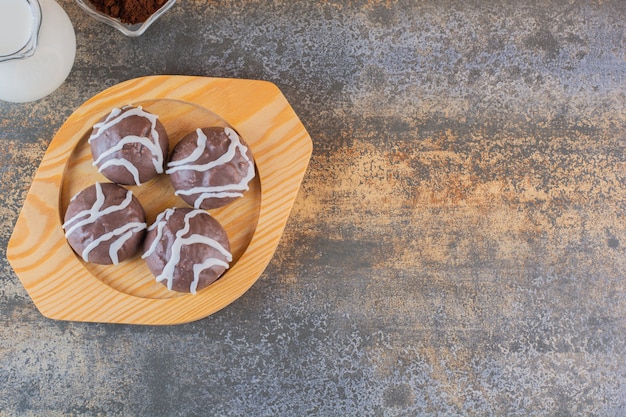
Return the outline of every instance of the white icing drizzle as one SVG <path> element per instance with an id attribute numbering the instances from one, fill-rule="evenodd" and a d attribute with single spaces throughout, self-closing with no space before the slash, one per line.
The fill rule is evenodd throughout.
<path id="1" fill-rule="evenodd" d="M 214 266 L 221 266 L 227 269 L 230 267 L 228 263 L 216 258 L 210 258 L 206 260 L 201 264 L 195 264 L 193 267 L 194 280 L 192 282 L 190 286 L 190 292 L 195 295 L 200 278 L 200 274 L 203 270 L 208 269 Z"/>
<path id="2" fill-rule="evenodd" d="M 96 195 L 96 199 L 91 207 L 78 213 L 66 221 L 62 226 L 66 231 L 65 236 L 68 237 L 75 231 L 84 226 L 95 223 L 104 216 L 114 213 L 120 212 L 130 205 L 132 201 L 132 192 L 127 190 L 125 198 L 120 204 L 110 206 L 104 209 L 105 197 L 100 183 L 95 183 Z M 111 245 L 109 249 L 109 255 L 113 264 L 119 263 L 119 251 L 125 242 L 132 237 L 133 234 L 147 228 L 146 222 L 129 222 L 95 239 L 86 246 L 81 255 L 85 261 L 89 261 L 88 257 L 91 251 L 96 248 L 102 243 L 119 236 Z M 72 197 L 72 202 L 77 198 L 78 194 Z"/>
<path id="3" fill-rule="evenodd" d="M 192 165 L 188 167 L 182 166 L 189 163 L 195 162 L 201 157 L 205 150 L 208 138 L 200 128 L 196 128 L 197 142 L 196 140 L 197 146 L 191 154 L 185 158 L 177 161 L 169 161 L 168 166 L 168 170 L 166 170 L 166 175 L 180 170 L 192 169 Z"/>
<path id="4" fill-rule="evenodd" d="M 103 210 L 102 208 L 105 202 L 105 197 L 102 188 L 101 183 L 95 183 L 96 195 L 96 199 L 93 205 L 89 208 L 78 213 L 66 221 L 62 226 L 66 231 L 65 236 L 69 237 L 75 230 L 88 224 L 92 224 L 105 215 L 125 209 L 132 201 L 132 191 L 127 191 L 125 198 L 119 205 L 112 205 Z M 73 202 L 78 195 L 78 194 L 72 197 Z"/>
<path id="5" fill-rule="evenodd" d="M 206 149 L 207 137 L 200 128 L 196 130 L 197 137 L 197 148 L 187 157 L 178 161 L 173 161 L 169 162 L 166 172 L 168 174 L 184 170 L 192 170 L 200 172 L 205 172 L 218 167 L 225 165 L 233 160 L 237 154 L 237 149 L 248 164 L 248 169 L 245 176 L 238 183 L 216 186 L 200 186 L 175 191 L 175 195 L 192 195 L 199 194 L 194 202 L 194 206 L 197 210 L 206 198 L 216 198 L 241 197 L 249 188 L 248 184 L 255 176 L 254 164 L 247 154 L 248 148 L 242 144 L 239 136 L 233 129 L 226 127 L 224 131 L 230 140 L 229 146 L 226 152 L 217 159 L 203 164 L 196 163 Z"/>
<path id="6" fill-rule="evenodd" d="M 109 247 L 109 255 L 113 264 L 118 264 L 119 260 L 118 255 L 119 251 L 124 244 L 128 240 L 136 233 L 146 228 L 146 223 L 138 222 L 130 222 L 108 233 L 104 234 L 91 242 L 86 246 L 81 255 L 85 261 L 89 261 L 88 257 L 91 251 L 97 247 L 102 243 L 119 236 Z"/>
<path id="7" fill-rule="evenodd" d="M 150 136 L 146 137 L 131 135 L 122 138 L 117 144 L 101 154 L 92 164 L 97 167 L 104 159 L 109 157 L 114 153 L 121 150 L 125 144 L 137 143 L 146 147 L 152 154 L 152 162 L 157 173 L 163 173 L 164 156 L 163 151 L 159 143 L 159 135 L 156 129 L 158 116 L 143 110 L 142 106 L 134 107 L 130 106 L 126 106 L 121 109 L 113 109 L 104 121 L 95 124 L 93 131 L 88 140 L 89 143 L 98 138 L 103 131 L 119 123 L 124 119 L 131 116 L 138 116 L 143 117 L 149 120 L 151 124 Z M 112 158 L 98 167 L 98 173 L 110 166 L 123 166 L 132 174 L 136 185 L 140 185 L 138 168 L 129 161 L 123 158 Z"/>
<path id="8" fill-rule="evenodd" d="M 155 222 L 146 230 L 151 231 L 157 228 L 157 234 L 151 244 L 150 248 L 144 252 L 141 259 L 145 259 L 155 251 L 160 240 L 162 236 L 163 230 L 172 214 L 176 211 L 170 207 L 163 212 L 160 213 L 155 220 Z"/>
<path id="9" fill-rule="evenodd" d="M 136 185 L 140 185 L 139 171 L 136 166 L 129 161 L 125 159 L 121 158 L 112 158 L 104 163 L 99 167 L 98 172 L 101 172 L 105 169 L 111 166 L 122 166 L 128 170 L 131 174 Z"/>
<path id="10" fill-rule="evenodd" d="M 186 246 L 197 244 L 205 245 L 217 250 L 226 258 L 227 262 L 218 258 L 207 258 L 201 263 L 193 265 L 194 279 L 190 286 L 190 292 L 195 295 L 200 277 L 200 272 L 213 266 L 221 266 L 225 268 L 229 267 L 228 262 L 232 262 L 232 254 L 217 241 L 209 237 L 197 234 L 191 234 L 190 236 L 184 237 L 190 230 L 190 220 L 197 215 L 208 215 L 204 210 L 192 210 L 185 214 L 184 221 L 184 227 L 177 232 L 171 246 L 171 254 L 161 273 L 156 278 L 156 282 L 167 281 L 167 288 L 171 291 L 174 278 L 174 272 L 176 267 L 180 262 L 182 249 Z M 174 209 L 168 209 L 158 215 L 154 224 L 150 226 L 149 230 L 157 229 L 157 236 L 150 247 L 141 258 L 145 258 L 153 253 L 157 246 L 155 242 L 159 241 L 162 235 L 162 231 L 168 219 L 174 213 Z"/>

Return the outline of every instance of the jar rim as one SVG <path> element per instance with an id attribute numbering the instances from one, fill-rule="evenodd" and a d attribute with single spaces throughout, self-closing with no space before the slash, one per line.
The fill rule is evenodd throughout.
<path id="1" fill-rule="evenodd" d="M 39 34 L 42 22 L 42 9 L 39 0 L 24 0 L 28 4 L 31 11 L 31 16 L 33 20 L 33 29 L 27 41 L 22 47 L 15 51 L 8 54 L 0 54 L 0 62 L 8 61 L 11 60 L 28 58 L 34 54 L 38 44 L 39 38 Z"/>

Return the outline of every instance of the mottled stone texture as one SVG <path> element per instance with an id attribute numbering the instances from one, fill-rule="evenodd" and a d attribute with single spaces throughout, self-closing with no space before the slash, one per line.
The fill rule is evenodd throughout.
<path id="1" fill-rule="evenodd" d="M 68 81 L 49 98 L 26 105 L 0 104 L 0 382 L 0 415 L 173 416 L 240 415 L 261 416 L 443 416 L 621 416 L 626 414 L 626 95 L 626 5 L 622 0 L 596 1 L 434 1 L 230 1 L 182 0 L 140 38 L 129 39 L 90 19 L 69 0 L 61 0 L 77 30 L 77 59 Z M 5 247 L 33 174 L 52 136 L 70 113 L 95 93 L 122 80 L 149 74 L 188 74 L 271 80 L 281 88 L 314 139 L 314 155 L 278 252 L 256 285 L 232 305 L 205 320 L 173 327 L 146 327 L 49 321 L 39 314 L 5 259 Z"/>

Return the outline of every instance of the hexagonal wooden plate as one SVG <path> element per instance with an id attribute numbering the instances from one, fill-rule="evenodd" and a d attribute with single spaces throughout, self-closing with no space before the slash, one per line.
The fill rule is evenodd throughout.
<path id="1" fill-rule="evenodd" d="M 276 85 L 263 81 L 183 76 L 150 76 L 127 81 L 105 90 L 83 104 L 68 118 L 53 139 L 37 171 L 8 245 L 7 258 L 40 312 L 51 319 L 81 321 L 162 325 L 182 323 L 204 318 L 236 300 L 254 284 L 271 259 L 280 239 L 312 153 L 312 139 Z M 171 292 L 155 280 L 140 256 L 113 266 L 94 265 L 82 261 L 67 244 L 61 225 L 69 200 L 75 193 L 97 181 L 107 181 L 93 166 L 87 140 L 93 124 L 112 109 L 128 104 L 140 105 L 159 116 L 169 134 L 172 147 L 182 136 L 198 127 L 213 125 L 230 125 L 238 131 L 253 151 L 258 175 L 242 199 L 210 213 L 224 225 L 231 241 L 234 261 L 229 270 L 216 282 L 194 295 Z M 163 175 L 138 187 L 129 187 L 144 206 L 149 224 L 164 208 L 187 205 L 174 195 L 168 178 Z"/>

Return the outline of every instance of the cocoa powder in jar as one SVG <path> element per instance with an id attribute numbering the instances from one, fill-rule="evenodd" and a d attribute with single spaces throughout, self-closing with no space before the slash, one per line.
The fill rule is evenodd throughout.
<path id="1" fill-rule="evenodd" d="M 132 24 L 143 23 L 154 13 L 165 4 L 166 0 L 89 0 L 97 10 L 119 20 L 123 23 Z"/>

